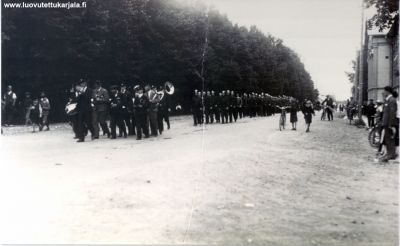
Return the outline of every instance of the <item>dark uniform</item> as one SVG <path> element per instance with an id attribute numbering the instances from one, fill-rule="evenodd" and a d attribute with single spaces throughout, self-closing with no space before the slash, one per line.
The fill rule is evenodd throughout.
<path id="1" fill-rule="evenodd" d="M 211 100 L 210 98 L 211 104 L 211 121 L 213 124 L 214 118 L 217 123 L 221 122 L 220 121 L 219 108 L 218 102 L 219 104 L 218 99 L 219 99 L 215 94 L 213 90 L 211 94 Z"/>
<path id="2" fill-rule="evenodd" d="M 92 122 L 92 96 L 93 94 L 91 89 L 87 88 L 87 86 L 83 86 L 84 88 L 78 93 L 76 101 L 77 101 L 77 107 L 76 105 L 77 111 L 77 137 L 79 138 L 78 142 L 83 142 L 88 129 L 90 131 L 92 139 L 95 139 L 95 133 Z"/>
<path id="3" fill-rule="evenodd" d="M 158 136 L 158 121 L 157 117 L 158 111 L 159 95 L 157 93 L 154 89 L 148 89 L 146 93 L 146 95 L 149 101 L 148 117 L 151 133 L 152 136 Z"/>
<path id="4" fill-rule="evenodd" d="M 205 108 L 204 107 L 205 118 L 206 124 L 209 124 L 211 121 L 211 96 L 208 92 L 206 95 L 203 95 L 204 101 L 204 106 Z"/>
<path id="5" fill-rule="evenodd" d="M 165 121 L 167 125 L 167 129 L 170 129 L 169 112 L 170 108 L 169 95 L 163 91 L 163 88 L 160 88 L 163 92 L 162 91 L 163 95 L 158 105 L 158 126 L 160 133 L 161 135 L 161 133 L 164 129 L 163 121 Z"/>
<path id="6" fill-rule="evenodd" d="M 227 123 L 228 123 L 229 111 L 229 105 L 230 101 L 229 97 L 231 96 L 225 95 L 224 93 L 221 95 L 220 102 L 221 116 L 222 120 L 222 124 Z"/>
<path id="7" fill-rule="evenodd" d="M 116 128 L 118 125 L 119 131 L 119 135 L 121 136 L 123 135 L 126 139 L 127 135 L 125 124 L 124 121 L 124 107 L 123 102 L 122 95 L 118 92 L 116 87 L 113 87 L 110 98 L 110 121 L 111 135 L 111 139 L 115 139 L 116 137 Z"/>
<path id="8" fill-rule="evenodd" d="M 98 127 L 99 123 L 101 127 L 103 132 L 103 135 L 107 134 L 108 137 L 112 136 L 111 135 L 106 121 L 108 116 L 109 110 L 109 102 L 110 104 L 109 98 L 110 100 L 108 91 L 100 86 L 100 87 L 97 88 L 93 90 L 94 105 L 95 105 L 94 109 L 93 120 L 94 127 L 96 134 L 97 138 L 99 134 L 99 125 Z"/>
<path id="9" fill-rule="evenodd" d="M 194 125 L 197 126 L 197 124 L 202 124 L 202 103 L 201 96 L 197 93 L 198 94 L 194 95 L 192 103 L 192 109 L 194 120 Z"/>
<path id="10" fill-rule="evenodd" d="M 141 140 L 142 138 L 142 132 L 145 136 L 145 138 L 149 138 L 149 128 L 147 118 L 147 116 L 149 104 L 148 98 L 142 93 L 136 93 L 133 103 L 134 113 L 135 113 L 136 129 L 137 140 Z"/>
<path id="11" fill-rule="evenodd" d="M 125 89 L 123 84 L 121 87 L 122 87 L 120 94 L 121 94 L 122 104 L 122 112 L 121 112 L 124 123 L 126 126 L 128 130 L 128 134 L 131 135 L 135 135 L 134 120 L 133 108 L 133 104 L 132 100 L 133 98 L 132 93 Z"/>

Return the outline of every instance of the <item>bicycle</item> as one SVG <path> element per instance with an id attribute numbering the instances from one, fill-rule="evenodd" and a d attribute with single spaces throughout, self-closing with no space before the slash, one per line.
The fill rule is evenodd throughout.
<path id="1" fill-rule="evenodd" d="M 376 123 L 369 133 L 368 138 L 368 140 L 371 146 L 376 148 L 380 145 L 382 141 L 381 140 L 382 132 L 382 128 L 380 125 L 380 120 L 376 117 L 374 118 L 377 118 L 377 122 Z"/>

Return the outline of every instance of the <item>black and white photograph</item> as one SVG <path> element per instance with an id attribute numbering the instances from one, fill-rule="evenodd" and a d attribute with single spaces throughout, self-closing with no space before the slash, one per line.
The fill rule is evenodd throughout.
<path id="1" fill-rule="evenodd" d="M 1 0 L 1 29 L 0 244 L 9 245 L 230 245 L 293 246 L 399 246 L 399 240 L 399 35 L 399 0 Z"/>

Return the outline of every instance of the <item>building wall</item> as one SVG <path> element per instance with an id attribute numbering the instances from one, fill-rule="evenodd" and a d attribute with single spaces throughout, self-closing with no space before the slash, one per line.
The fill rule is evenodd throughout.
<path id="1" fill-rule="evenodd" d="M 373 35 L 369 37 L 368 58 L 368 99 L 379 100 L 383 100 L 381 93 L 384 87 L 392 85 L 392 54 L 391 56 L 392 48 L 390 42 L 386 39 L 384 35 Z"/>

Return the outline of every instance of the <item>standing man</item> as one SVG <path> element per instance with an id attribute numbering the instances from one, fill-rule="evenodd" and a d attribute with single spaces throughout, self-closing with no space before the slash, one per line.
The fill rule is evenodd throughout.
<path id="1" fill-rule="evenodd" d="M 366 112 L 368 120 L 368 127 L 370 128 L 374 127 L 375 123 L 374 122 L 374 117 L 376 113 L 376 110 L 375 105 L 373 101 L 373 99 L 370 99 L 368 104 L 366 108 Z"/>
<path id="2" fill-rule="evenodd" d="M 145 86 L 146 95 L 149 101 L 149 105 L 148 116 L 150 127 L 152 137 L 153 136 L 158 136 L 158 124 L 157 115 L 158 109 L 159 97 L 157 93 L 154 88 L 155 87 L 151 88 L 149 84 Z"/>
<path id="3" fill-rule="evenodd" d="M 219 98 L 216 96 L 215 91 L 211 91 L 211 98 L 212 112 L 211 119 L 213 123 L 215 117 L 216 124 L 217 123 L 221 122 L 220 121 L 219 102 Z"/>
<path id="4" fill-rule="evenodd" d="M 221 110 L 222 124 L 228 123 L 229 113 L 229 95 L 226 95 L 224 90 L 221 94 L 220 106 Z"/>
<path id="5" fill-rule="evenodd" d="M 127 134 L 123 116 L 123 102 L 122 97 L 118 89 L 118 86 L 115 85 L 111 86 L 110 107 L 110 121 L 111 135 L 111 139 L 116 139 L 116 129 L 118 125 L 119 133 L 119 137 L 123 137 L 122 136 L 123 133 L 124 138 L 127 138 Z"/>
<path id="6" fill-rule="evenodd" d="M 4 95 L 3 97 L 4 101 L 4 108 L 5 114 L 4 125 L 7 126 L 12 126 L 13 122 L 14 122 L 14 118 L 16 110 L 16 103 L 17 97 L 15 93 L 13 92 L 11 84 L 7 86 L 7 91 Z"/>
<path id="7" fill-rule="evenodd" d="M 145 136 L 145 138 L 149 138 L 149 128 L 147 122 L 147 116 L 149 103 L 148 98 L 144 95 L 143 90 L 138 84 L 134 88 L 135 92 L 135 96 L 133 102 L 133 106 L 135 117 L 136 132 L 137 140 L 141 140 L 142 138 L 142 132 Z"/>
<path id="8" fill-rule="evenodd" d="M 210 91 L 207 91 L 205 95 L 203 92 L 204 103 L 204 107 L 205 107 L 204 111 L 205 115 L 205 123 L 207 124 L 211 123 L 211 95 Z"/>
<path id="9" fill-rule="evenodd" d="M 134 130 L 132 121 L 131 117 L 133 109 L 133 104 L 132 100 L 133 98 L 132 94 L 128 91 L 126 86 L 125 84 L 121 84 L 120 89 L 120 94 L 122 102 L 122 107 L 121 111 L 122 117 L 124 123 L 128 129 L 128 134 L 131 135 L 135 135 L 135 130 Z"/>
<path id="10" fill-rule="evenodd" d="M 32 119 L 31 121 L 30 114 L 32 109 L 33 101 L 29 92 L 25 92 L 25 97 L 23 103 L 24 108 L 25 112 L 24 111 L 25 117 L 25 125 L 27 126 L 32 124 Z"/>
<path id="11" fill-rule="evenodd" d="M 42 109 L 42 129 L 45 125 L 46 127 L 46 131 L 50 130 L 49 127 L 49 123 L 48 118 L 50 110 L 51 109 L 49 100 L 46 96 L 44 92 L 41 92 L 40 96 L 40 100 L 39 102 Z M 38 130 L 43 130 L 41 129 L 40 129 Z"/>
<path id="12" fill-rule="evenodd" d="M 106 121 L 109 111 L 109 95 L 108 91 L 104 88 L 102 87 L 101 83 L 98 79 L 95 84 L 95 88 L 93 92 L 94 104 L 94 115 L 93 119 L 94 127 L 96 133 L 96 137 L 98 137 L 99 133 L 99 129 L 98 125 L 99 123 L 101 127 L 103 132 L 103 135 L 107 134 L 107 137 L 110 138 L 111 134 Z"/>
<path id="13" fill-rule="evenodd" d="M 328 95 L 327 95 L 325 100 L 320 104 L 322 104 L 326 103 L 327 108 L 326 109 L 327 114 L 328 118 L 328 122 L 329 121 L 333 120 L 333 116 L 334 104 L 333 99 Z"/>
<path id="14" fill-rule="evenodd" d="M 386 146 L 387 150 L 386 154 L 379 160 L 383 162 L 388 162 L 388 161 L 396 158 L 395 147 L 395 135 L 399 133 L 396 132 L 396 127 L 397 121 L 396 123 L 397 104 L 396 99 L 392 96 L 393 91 L 392 87 L 386 86 L 382 94 L 385 99 L 384 100 L 383 114 L 382 125 L 384 132 L 384 142 Z"/>
<path id="15" fill-rule="evenodd" d="M 167 124 L 167 128 L 170 129 L 169 114 L 169 100 L 168 95 L 164 89 L 163 86 L 159 86 L 157 93 L 158 93 L 160 101 L 159 100 L 158 109 L 158 116 L 157 114 L 158 122 L 158 126 L 159 132 L 161 135 L 164 130 L 164 126 L 163 123 L 164 119 Z"/>
<path id="16" fill-rule="evenodd" d="M 90 131 L 92 140 L 94 140 L 96 136 L 93 126 L 92 121 L 92 97 L 93 93 L 91 89 L 88 88 L 86 81 L 82 81 L 78 87 L 77 104 L 76 109 L 77 107 L 77 132 L 78 142 L 84 142 L 87 131 L 88 130 Z"/>

